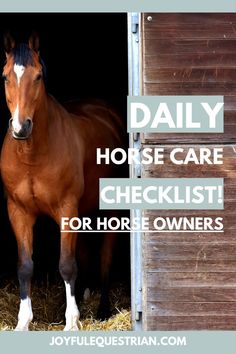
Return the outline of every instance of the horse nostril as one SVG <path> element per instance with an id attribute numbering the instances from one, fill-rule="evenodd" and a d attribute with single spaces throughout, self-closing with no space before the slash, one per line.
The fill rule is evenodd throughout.
<path id="1" fill-rule="evenodd" d="M 31 132 L 33 124 L 32 120 L 29 118 L 25 120 L 22 126 L 22 129 L 23 131 L 29 133 L 27 132 Z"/>
<path id="2" fill-rule="evenodd" d="M 31 128 L 30 127 L 32 124 L 32 120 L 30 119 L 26 119 L 25 124 L 24 122 L 25 128 L 29 129 L 27 128 Z"/>

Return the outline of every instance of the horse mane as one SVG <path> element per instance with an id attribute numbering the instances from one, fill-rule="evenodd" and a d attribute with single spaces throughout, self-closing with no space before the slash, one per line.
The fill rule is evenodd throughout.
<path id="1" fill-rule="evenodd" d="M 35 64 L 33 62 L 33 53 L 32 49 L 30 49 L 28 45 L 24 43 L 20 43 L 14 48 L 13 48 L 12 52 L 13 56 L 14 64 L 25 66 L 31 65 Z"/>
<path id="2" fill-rule="evenodd" d="M 29 65 L 34 65 L 33 56 L 33 50 L 30 48 L 29 48 L 28 44 L 24 43 L 19 43 L 12 51 L 14 64 L 25 66 L 25 67 Z M 46 67 L 43 60 L 40 58 L 39 57 L 39 61 L 42 66 L 43 76 L 44 79 L 46 79 Z"/>

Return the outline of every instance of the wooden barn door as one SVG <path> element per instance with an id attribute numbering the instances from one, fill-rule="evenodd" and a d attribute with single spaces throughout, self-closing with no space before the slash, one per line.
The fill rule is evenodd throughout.
<path id="1" fill-rule="evenodd" d="M 224 165 L 193 165 L 179 166 L 171 164 L 167 159 L 164 165 L 143 167 L 141 173 L 141 178 L 152 177 L 223 177 L 225 185 L 225 211 L 167 211 L 143 211 L 144 216 L 153 218 L 157 216 L 208 216 L 213 217 L 224 216 L 224 233 L 144 233 L 142 238 L 143 260 L 143 330 L 185 330 L 208 329 L 236 330 L 236 144 L 236 93 L 236 14 L 170 14 L 144 13 L 141 17 L 141 43 L 142 47 L 141 70 L 141 95 L 225 95 L 225 121 L 224 134 L 142 134 L 141 139 L 142 148 L 159 145 L 164 147 L 167 152 L 177 145 L 187 149 L 191 146 L 197 150 L 206 145 L 211 148 L 218 146 L 224 147 Z"/>

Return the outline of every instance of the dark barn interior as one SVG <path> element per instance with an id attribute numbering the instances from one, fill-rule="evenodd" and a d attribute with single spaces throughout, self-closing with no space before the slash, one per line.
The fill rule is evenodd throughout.
<path id="1" fill-rule="evenodd" d="M 126 14 L 75 14 L 40 14 L 0 14 L 0 37 L 1 41 L 0 58 L 0 66 L 3 67 L 5 59 L 2 37 L 8 29 L 17 42 L 27 42 L 32 30 L 37 31 L 40 37 L 40 52 L 47 69 L 47 76 L 46 80 L 48 92 L 61 102 L 73 99 L 94 98 L 102 99 L 112 104 L 115 108 L 124 118 L 126 122 L 126 98 L 128 91 L 127 44 L 127 21 Z M 59 228 L 49 218 L 41 217 L 35 226 L 34 251 L 35 275 L 36 279 L 56 279 L 58 272 L 59 244 Z M 3 186 L 1 181 L 0 200 L 0 281 L 4 283 L 16 275 L 17 253 L 15 239 L 9 223 Z M 123 281 L 129 285 L 129 236 L 121 234 L 117 246 L 114 258 L 112 273 L 112 281 Z M 0 140 L 2 144 L 7 128 L 10 115 L 5 103 L 3 82 L 1 79 L 0 110 Z M 97 245 L 91 240 L 95 250 Z"/>

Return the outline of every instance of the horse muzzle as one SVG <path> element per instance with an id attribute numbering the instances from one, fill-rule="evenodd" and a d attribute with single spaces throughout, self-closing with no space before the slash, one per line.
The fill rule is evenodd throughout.
<path id="1" fill-rule="evenodd" d="M 33 124 L 32 119 L 29 118 L 24 121 L 21 125 L 19 130 L 17 132 L 14 128 L 13 119 L 12 117 L 9 121 L 9 128 L 11 129 L 13 138 L 20 140 L 23 140 L 28 139 L 32 132 L 33 126 Z"/>

